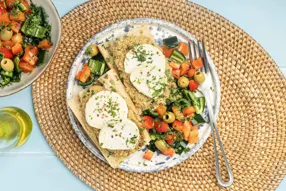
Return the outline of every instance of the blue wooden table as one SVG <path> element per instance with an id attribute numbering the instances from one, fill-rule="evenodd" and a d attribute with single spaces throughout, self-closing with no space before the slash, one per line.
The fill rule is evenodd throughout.
<path id="1" fill-rule="evenodd" d="M 34 113 L 32 99 L 31 86 L 21 92 L 9 97 L 0 98 L 0 107 L 11 106 L 16 106 L 25 110 L 32 118 L 34 124 L 32 133 L 30 138 L 26 144 L 20 148 L 5 152 L 0 152 L 0 190 L 7 191 L 52 191 L 88 191 L 92 189 L 83 183 L 65 167 L 50 148 L 41 132 Z M 267 0 L 239 0 L 241 1 L 233 0 L 193 0 L 194 3 L 200 4 L 222 15 L 243 29 L 258 41 L 268 52 L 280 67 L 283 73 L 286 75 L 286 57 L 284 57 L 286 40 L 286 0 L 275 0 L 271 1 Z M 87 0 L 53 0 L 61 16 L 65 15 L 68 11 Z M 277 189 L 277 191 L 286 191 L 286 177 Z"/>

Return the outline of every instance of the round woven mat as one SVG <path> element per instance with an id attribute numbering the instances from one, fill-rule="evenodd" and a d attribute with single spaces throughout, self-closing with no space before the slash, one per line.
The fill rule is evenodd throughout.
<path id="1" fill-rule="evenodd" d="M 218 126 L 235 179 L 229 190 L 274 190 L 286 174 L 286 129 L 286 81 L 276 64 L 257 42 L 239 28 L 224 18 L 198 5 L 184 1 L 170 0 L 162 0 L 158 1 L 150 0 L 103 0 L 101 1 L 90 1 L 80 6 L 65 16 L 62 20 L 63 33 L 62 42 L 52 63 L 47 70 L 33 86 L 33 99 L 37 118 L 43 133 L 48 142 L 59 157 L 70 170 L 83 181 L 96 190 L 133 190 L 166 190 L 171 191 L 182 190 L 221 190 L 216 181 L 212 138 L 208 139 L 201 150 L 184 162 L 170 169 L 155 173 L 130 173 L 117 169 L 113 169 L 93 155 L 81 142 L 73 130 L 67 113 L 66 96 L 66 83 L 70 67 L 76 55 L 90 37 L 105 27 L 120 20 L 136 18 L 157 18 L 171 22 L 190 32 L 200 39 L 204 38 L 207 43 L 207 48 L 217 68 L 221 83 L 221 105 L 218 122 Z"/>

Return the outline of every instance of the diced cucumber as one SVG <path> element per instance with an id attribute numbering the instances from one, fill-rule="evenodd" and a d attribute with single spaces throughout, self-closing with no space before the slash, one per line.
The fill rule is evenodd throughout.
<path id="1" fill-rule="evenodd" d="M 40 49 L 38 55 L 37 65 L 40 65 L 44 63 L 45 56 L 46 54 L 46 50 Z"/>
<path id="2" fill-rule="evenodd" d="M 13 72 L 8 72 L 3 70 L 3 71 L 0 72 L 1 75 L 4 76 L 11 78 L 13 77 Z"/>
<path id="3" fill-rule="evenodd" d="M 177 47 L 179 42 L 178 43 L 178 39 L 177 36 L 173 36 L 165 39 L 163 39 L 163 44 L 165 44 L 168 49 L 172 48 L 176 48 Z"/>
<path id="4" fill-rule="evenodd" d="M 174 50 L 170 58 L 170 60 L 180 64 L 184 63 L 186 58 L 185 57 L 180 51 L 176 50 Z"/>
<path id="5" fill-rule="evenodd" d="M 147 116 L 157 117 L 160 115 L 158 113 L 152 110 L 148 109 L 146 111 L 145 109 L 142 113 L 142 115 Z"/>
<path id="6" fill-rule="evenodd" d="M 20 73 L 21 71 L 21 69 L 19 67 L 20 60 L 19 56 L 17 56 L 14 58 L 15 70 L 16 72 Z"/>
<path id="7" fill-rule="evenodd" d="M 20 10 L 24 12 L 24 11 L 28 10 L 27 9 L 23 3 L 19 2 L 17 5 Z"/>
<path id="8" fill-rule="evenodd" d="M 202 113 L 204 111 L 205 105 L 205 98 L 204 97 L 200 97 L 199 99 L 198 97 L 199 107 L 197 113 Z"/>
<path id="9" fill-rule="evenodd" d="M 11 80 L 9 77 L 6 77 L 4 76 L 0 85 L 0 87 L 3 87 L 9 84 Z"/>
<path id="10" fill-rule="evenodd" d="M 90 80 L 84 83 L 80 81 L 77 83 L 81 86 L 87 86 L 93 83 L 95 78 L 93 77 L 95 76 L 91 75 Z"/>
<path id="11" fill-rule="evenodd" d="M 198 124 L 205 123 L 206 122 L 203 117 L 199 114 L 195 114 L 195 115 L 192 121 L 193 124 Z"/>

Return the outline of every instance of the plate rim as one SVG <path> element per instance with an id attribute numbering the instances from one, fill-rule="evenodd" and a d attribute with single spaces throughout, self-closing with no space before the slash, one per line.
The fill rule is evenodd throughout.
<path id="1" fill-rule="evenodd" d="M 67 86 L 66 97 L 66 104 L 70 98 L 69 91 L 70 83 L 72 83 L 74 79 L 71 79 L 72 69 L 74 65 L 82 55 L 82 54 L 89 44 L 91 44 L 98 37 L 103 34 L 111 31 L 117 27 L 122 25 L 151 24 L 155 24 L 160 25 L 171 28 L 177 32 L 178 32 L 189 39 L 197 39 L 193 35 L 184 29 L 170 22 L 163 20 L 151 18 L 137 18 L 133 19 L 129 19 L 120 21 L 112 24 L 104 28 L 92 36 L 91 37 L 80 50 L 74 60 L 69 70 L 68 78 L 66 88 Z M 191 152 L 190 152 L 179 159 L 173 164 L 170 166 L 161 166 L 155 169 L 139 169 L 131 168 L 127 165 L 123 163 L 119 165 L 118 169 L 124 170 L 130 172 L 137 172 L 141 173 L 156 172 L 170 168 L 179 164 L 189 158 L 201 148 L 209 137 L 211 133 L 211 129 L 209 128 L 205 131 L 205 136 L 201 139 L 199 143 L 192 147 Z M 82 127 L 78 127 L 78 125 L 81 126 L 67 104 L 68 114 L 73 128 L 83 144 L 97 157 L 109 165 L 105 158 L 104 158 L 97 147 L 96 152 L 93 147 L 96 147 L 92 142 L 89 137 L 85 135 L 85 131 Z M 216 93 L 215 95 L 216 99 L 214 111 L 215 111 L 215 118 L 217 119 L 220 107 L 220 95 L 221 97 L 220 88 L 220 82 L 219 77 L 214 64 L 208 52 L 207 53 L 207 58 L 210 64 L 210 68 L 213 74 L 213 80 L 216 87 Z"/>

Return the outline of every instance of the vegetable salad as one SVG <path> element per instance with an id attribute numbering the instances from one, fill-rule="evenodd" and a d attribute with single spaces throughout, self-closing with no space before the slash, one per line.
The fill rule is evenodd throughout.
<path id="1" fill-rule="evenodd" d="M 189 45 L 183 42 L 179 42 L 176 36 L 173 36 L 163 40 L 163 45 L 162 49 L 163 53 L 168 59 L 169 66 L 172 68 L 172 74 L 178 87 L 173 89 L 170 91 L 177 95 L 177 99 L 173 100 L 167 100 L 165 105 L 161 104 L 154 110 L 148 109 L 143 112 L 142 123 L 143 127 L 149 130 L 151 140 L 143 157 L 147 160 L 151 160 L 155 151 L 158 150 L 163 154 L 170 157 L 174 156 L 176 154 L 181 154 L 190 150 L 187 144 L 196 144 L 199 140 L 199 123 L 206 123 L 200 114 L 204 111 L 205 103 L 205 98 L 201 96 L 199 97 L 196 95 L 200 95 L 198 89 L 199 85 L 205 81 L 205 75 L 200 70 L 203 66 L 203 59 L 192 60 L 188 59 L 189 53 Z"/>
<path id="2" fill-rule="evenodd" d="M 47 16 L 43 8 L 37 6 L 33 3 L 29 4 L 27 0 L 0 0 L 0 72 L 0 87 L 4 87 L 14 82 L 20 82 L 22 72 L 27 73 L 32 72 L 34 68 L 44 62 L 45 55 L 47 50 L 52 47 L 51 36 L 51 26 L 47 20 Z"/>

